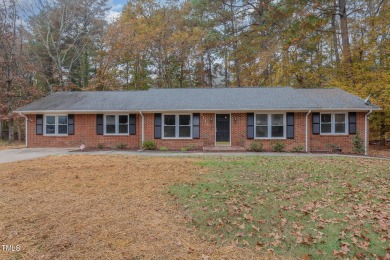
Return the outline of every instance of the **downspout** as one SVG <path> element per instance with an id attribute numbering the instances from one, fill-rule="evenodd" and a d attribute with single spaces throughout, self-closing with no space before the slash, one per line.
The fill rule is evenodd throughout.
<path id="1" fill-rule="evenodd" d="M 26 116 L 19 112 L 18 114 L 23 117 L 25 118 L 25 145 L 27 149 L 28 146 L 28 118 Z"/>
<path id="2" fill-rule="evenodd" d="M 143 111 L 140 111 L 141 119 L 141 146 L 140 150 L 143 150 L 144 136 L 144 116 L 142 112 Z"/>
<path id="3" fill-rule="evenodd" d="M 306 137 L 305 135 L 306 141 L 305 139 L 306 143 L 306 147 L 305 150 L 306 152 L 310 151 L 308 149 L 308 117 L 311 112 L 311 111 L 310 109 L 306 115 L 306 127 L 305 132 L 306 130 Z"/>
<path id="4" fill-rule="evenodd" d="M 370 110 L 367 114 L 366 112 L 365 119 L 365 135 L 364 139 L 365 143 L 365 155 L 368 155 L 368 116 L 374 111 Z"/>

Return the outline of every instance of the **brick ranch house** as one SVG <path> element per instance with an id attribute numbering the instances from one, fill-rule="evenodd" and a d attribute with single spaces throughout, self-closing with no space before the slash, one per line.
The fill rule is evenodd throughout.
<path id="1" fill-rule="evenodd" d="M 210 149 L 228 147 L 233 150 L 248 149 L 252 142 L 262 142 L 264 151 L 271 150 L 275 142 L 282 142 L 286 145 L 285 150 L 290 151 L 298 146 L 307 152 L 329 151 L 331 147 L 339 147 L 343 153 L 353 153 L 352 139 L 358 132 L 364 140 L 367 152 L 368 116 L 373 110 L 381 109 L 341 89 L 296 89 L 288 87 L 259 88 L 166 89 L 153 89 L 141 91 L 77 92 L 57 92 L 14 111 L 26 117 L 26 147 L 78 147 L 82 144 L 90 148 L 103 147 L 115 147 L 119 144 L 125 144 L 132 149 L 140 149 L 144 141 L 151 140 L 156 142 L 159 148 L 165 147 L 171 150 L 178 150 L 184 147 L 191 147 L 195 149 Z"/>

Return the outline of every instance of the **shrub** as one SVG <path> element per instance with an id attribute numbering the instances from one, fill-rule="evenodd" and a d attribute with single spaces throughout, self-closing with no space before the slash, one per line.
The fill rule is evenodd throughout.
<path id="1" fill-rule="evenodd" d="M 149 150 L 155 150 L 157 148 L 157 144 L 153 141 L 151 140 L 147 140 L 149 141 L 145 141 L 142 146 L 144 148 L 142 149 Z"/>
<path id="2" fill-rule="evenodd" d="M 128 144 L 122 143 L 120 143 L 116 145 L 116 148 L 119 149 L 126 149 L 127 145 Z"/>
<path id="3" fill-rule="evenodd" d="M 305 149 L 304 148 L 302 145 L 298 145 L 292 148 L 293 153 L 294 152 L 301 152 Z"/>
<path id="4" fill-rule="evenodd" d="M 158 150 L 163 151 L 168 151 L 170 150 L 166 147 L 162 147 Z"/>
<path id="5" fill-rule="evenodd" d="M 365 153 L 365 149 L 364 142 L 363 138 L 360 137 L 360 134 L 358 130 L 352 140 L 353 147 L 353 151 L 358 154 L 363 154 Z"/>
<path id="6" fill-rule="evenodd" d="M 275 152 L 283 152 L 284 150 L 286 145 L 285 144 L 285 143 L 277 141 L 277 142 L 274 143 L 272 147 L 272 150 Z"/>
<path id="7" fill-rule="evenodd" d="M 334 144 L 331 143 L 326 146 L 331 149 L 331 152 L 335 153 L 339 153 L 341 152 L 341 148 L 338 146 Z"/>
<path id="8" fill-rule="evenodd" d="M 263 148 L 263 144 L 258 142 L 252 142 L 250 145 L 249 150 L 255 152 L 262 152 Z"/>
<path id="9" fill-rule="evenodd" d="M 182 151 L 189 151 L 193 149 L 193 146 L 184 146 L 186 147 L 182 147 L 181 150 Z"/>
<path id="10" fill-rule="evenodd" d="M 97 146 L 98 149 L 103 149 L 104 148 L 104 144 L 103 143 L 99 143 Z"/>

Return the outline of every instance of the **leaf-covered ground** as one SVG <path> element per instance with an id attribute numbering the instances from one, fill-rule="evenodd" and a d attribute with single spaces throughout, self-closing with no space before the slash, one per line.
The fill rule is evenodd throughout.
<path id="1" fill-rule="evenodd" d="M 220 157 L 203 161 L 197 163 L 210 169 L 211 173 L 206 175 L 201 182 L 174 185 L 170 187 L 170 192 L 177 200 L 188 216 L 189 223 L 197 228 L 202 236 L 214 243 L 231 244 L 252 248 L 259 251 L 270 251 L 285 257 L 307 257 L 315 259 L 341 258 L 360 259 L 369 258 L 390 259 L 390 160 L 347 158 L 258 157 L 234 158 Z"/>

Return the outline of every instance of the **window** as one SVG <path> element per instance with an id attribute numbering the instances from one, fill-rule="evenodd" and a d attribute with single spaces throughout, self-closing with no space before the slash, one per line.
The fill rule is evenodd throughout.
<path id="1" fill-rule="evenodd" d="M 285 124 L 286 126 L 285 119 L 285 114 L 256 114 L 255 127 L 255 137 L 258 138 L 285 138 Z"/>
<path id="2" fill-rule="evenodd" d="M 191 138 L 192 134 L 192 127 L 191 123 L 192 119 L 191 115 L 164 115 L 163 118 L 163 138 Z"/>
<path id="3" fill-rule="evenodd" d="M 108 135 L 125 135 L 129 133 L 128 131 L 129 127 L 129 116 L 127 115 L 105 115 L 105 134 Z"/>
<path id="4" fill-rule="evenodd" d="M 48 135 L 67 135 L 68 133 L 68 116 L 64 115 L 49 115 L 45 116 L 45 134 Z"/>
<path id="5" fill-rule="evenodd" d="M 347 118 L 345 113 L 338 113 L 336 114 L 321 114 L 321 134 L 346 134 L 346 128 Z"/>

